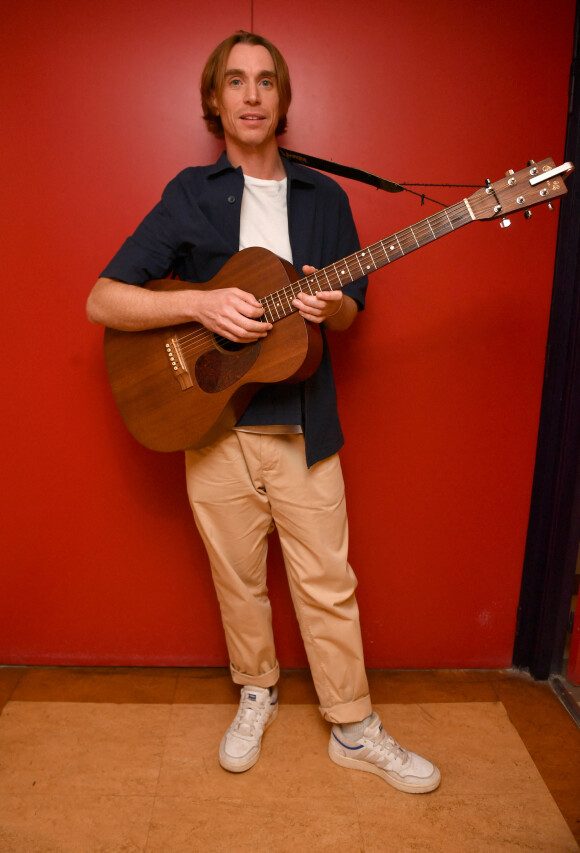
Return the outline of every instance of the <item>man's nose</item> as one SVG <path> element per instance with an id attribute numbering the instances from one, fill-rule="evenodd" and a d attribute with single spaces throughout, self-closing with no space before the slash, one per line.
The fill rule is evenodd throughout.
<path id="1" fill-rule="evenodd" d="M 260 99 L 260 93 L 258 85 L 256 82 L 250 82 L 247 87 L 246 92 L 246 101 L 253 104 L 258 103 Z"/>

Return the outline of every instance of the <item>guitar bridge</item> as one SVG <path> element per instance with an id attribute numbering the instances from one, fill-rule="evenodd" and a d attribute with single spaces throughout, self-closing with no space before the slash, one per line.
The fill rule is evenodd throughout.
<path id="1" fill-rule="evenodd" d="M 189 372 L 186 366 L 177 338 L 173 337 L 166 341 L 165 346 L 168 358 L 175 377 L 179 383 L 182 390 L 186 390 L 194 385 Z"/>

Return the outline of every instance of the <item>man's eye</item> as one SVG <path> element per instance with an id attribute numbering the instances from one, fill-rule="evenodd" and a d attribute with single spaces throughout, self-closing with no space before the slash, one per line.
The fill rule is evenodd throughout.
<path id="1" fill-rule="evenodd" d="M 273 82 L 272 80 L 267 78 L 267 79 L 262 80 L 260 85 L 265 88 L 269 88 L 273 87 Z"/>

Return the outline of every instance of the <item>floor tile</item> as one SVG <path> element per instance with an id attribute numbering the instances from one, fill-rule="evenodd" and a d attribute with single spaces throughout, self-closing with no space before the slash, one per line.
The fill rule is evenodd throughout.
<path id="1" fill-rule="evenodd" d="M 446 797 L 442 791 L 423 797 L 407 797 L 394 809 L 381 807 L 380 797 L 369 797 L 361 825 L 365 853 L 383 853 L 387 851 L 427 853 L 514 853 L 518 851 L 532 851 L 536 853 L 577 853 L 579 848 L 554 803 L 546 800 L 544 793 L 534 794 L 530 793 L 523 797 L 516 794 L 507 795 L 501 793 L 479 796 L 466 793 L 461 796 Z"/>
<path id="2" fill-rule="evenodd" d="M 110 796 L 69 793 L 58 795 L 47 794 L 43 795 L 35 792 L 16 795 L 3 794 L 0 818 L 0 850 L 6 853 L 142 853 L 146 848 L 154 801 L 152 797 Z"/>
<path id="3" fill-rule="evenodd" d="M 365 850 L 358 821 L 352 814 L 349 801 L 321 796 L 317 801 L 295 800 L 277 800 L 244 802 L 222 799 L 211 803 L 183 798 L 160 797 L 156 800 L 146 853 L 193 853 L 198 850 L 207 853 L 253 853 L 258 850 L 270 853 L 352 853 Z"/>
<path id="4" fill-rule="evenodd" d="M 80 793 L 154 796 L 157 785 L 171 706 L 9 702 L 0 718 L 0 792 L 15 794 L 41 793 L 62 795 Z"/>

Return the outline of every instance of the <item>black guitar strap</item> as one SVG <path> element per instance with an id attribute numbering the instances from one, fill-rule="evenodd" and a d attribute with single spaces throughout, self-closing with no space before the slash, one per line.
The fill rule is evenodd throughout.
<path id="1" fill-rule="evenodd" d="M 395 193 L 402 192 L 405 188 L 395 182 L 380 177 L 368 172 L 352 167 L 346 166 L 330 161 L 282 148 L 279 148 L 280 154 L 290 160 L 308 166 L 334 174 L 362 182 L 391 193 Z"/>
<path id="2" fill-rule="evenodd" d="M 397 193 L 406 191 L 418 196 L 421 200 L 422 205 L 427 200 L 445 207 L 446 203 L 430 198 L 423 193 L 417 192 L 409 188 L 410 186 L 463 187 L 479 188 L 479 185 L 435 184 L 419 184 L 399 183 L 385 179 L 357 168 L 346 166 L 330 161 L 279 147 L 281 155 L 294 162 L 354 180 L 365 183 L 390 193 Z"/>

